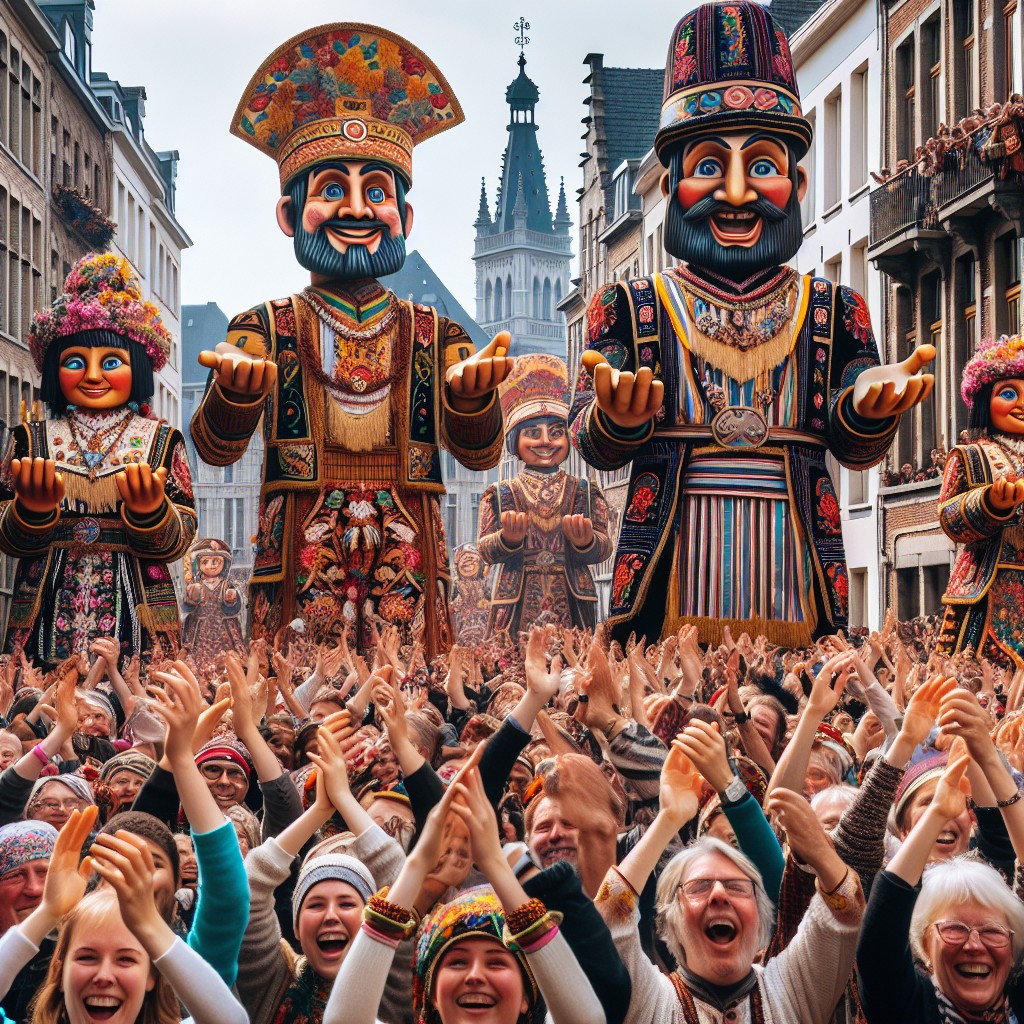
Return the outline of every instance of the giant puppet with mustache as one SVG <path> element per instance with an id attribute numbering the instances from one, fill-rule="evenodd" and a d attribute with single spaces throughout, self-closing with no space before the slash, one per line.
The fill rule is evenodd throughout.
<path id="1" fill-rule="evenodd" d="M 865 300 L 852 289 L 798 273 L 786 264 L 797 253 L 802 237 L 800 202 L 808 183 L 799 161 L 811 145 L 811 124 L 804 118 L 786 37 L 758 3 L 706 3 L 679 21 L 670 40 L 661 124 L 654 147 L 666 169 L 661 182 L 667 203 L 663 244 L 684 264 L 650 277 L 616 283 L 598 291 L 587 310 L 588 341 L 570 415 L 570 434 L 585 460 L 601 471 L 633 464 L 614 566 L 609 616 L 614 636 L 624 639 L 632 630 L 652 642 L 688 623 L 697 626 L 702 643 L 720 643 L 723 626 L 764 634 L 774 643 L 795 646 L 847 626 L 848 586 L 838 500 L 825 460 L 828 452 L 849 469 L 867 469 L 883 459 L 903 413 L 929 396 L 934 378 L 920 372 L 936 353 L 923 344 L 904 363 L 880 366 Z"/>
<path id="2" fill-rule="evenodd" d="M 304 292 L 261 304 L 233 318 L 225 341 L 199 358 L 212 374 L 190 429 L 200 455 L 210 465 L 228 465 L 242 457 L 261 418 L 266 442 L 256 553 L 248 603 L 250 635 L 271 636 L 299 615 L 316 641 L 344 633 L 359 651 L 370 647 L 375 628 L 397 626 L 406 642 L 421 641 L 429 659 L 451 645 L 448 559 L 438 501 L 444 490 L 440 467 L 442 446 L 470 469 L 488 469 L 500 459 L 503 421 L 495 390 L 511 368 L 506 333 L 477 353 L 462 327 L 428 308 L 398 298 L 376 280 L 401 268 L 414 213 L 408 201 L 414 144 L 463 121 L 462 109 L 439 70 L 408 41 L 374 26 L 347 23 L 322 26 L 285 42 L 261 66 L 241 96 L 231 132 L 277 160 L 281 183 L 277 223 L 294 241 L 295 256 L 312 278 Z"/>

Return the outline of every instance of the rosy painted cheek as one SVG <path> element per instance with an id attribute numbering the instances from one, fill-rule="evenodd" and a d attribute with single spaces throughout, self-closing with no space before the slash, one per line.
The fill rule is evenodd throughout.
<path id="1" fill-rule="evenodd" d="M 318 208 L 307 208 L 303 217 L 307 231 L 315 231 L 322 222 L 326 219 L 325 213 Z"/>
<path id="2" fill-rule="evenodd" d="M 126 389 L 130 390 L 132 382 L 132 374 L 130 365 L 125 364 L 112 371 L 107 371 L 104 375 L 110 387 L 120 390 Z"/>
<path id="3" fill-rule="evenodd" d="M 677 197 L 683 209 L 687 210 L 711 193 L 718 187 L 719 179 L 682 178 L 677 187 Z"/>
<path id="4" fill-rule="evenodd" d="M 789 200 L 792 190 L 792 182 L 786 177 L 778 176 L 769 178 L 758 178 L 750 179 L 752 187 L 763 197 L 781 209 L 784 209 Z"/>

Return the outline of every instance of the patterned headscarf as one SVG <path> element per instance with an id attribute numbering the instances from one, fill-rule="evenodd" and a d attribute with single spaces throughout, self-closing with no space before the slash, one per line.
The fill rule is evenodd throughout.
<path id="1" fill-rule="evenodd" d="M 43 787 L 50 783 L 60 783 L 70 790 L 77 797 L 89 804 L 95 804 L 94 794 L 89 782 L 80 776 L 69 774 L 62 774 L 55 776 L 44 776 L 38 779 L 33 785 L 26 806 L 27 810 L 33 805 Z"/>
<path id="2" fill-rule="evenodd" d="M 429 1024 L 429 1000 L 435 970 L 445 953 L 456 943 L 464 939 L 486 938 L 505 946 L 504 935 L 505 921 L 503 909 L 491 886 L 478 886 L 461 892 L 454 900 L 438 908 L 423 921 L 416 942 L 413 961 L 413 1005 L 417 1024 Z M 538 990 L 524 953 L 520 950 L 512 949 L 522 971 L 531 1006 L 536 1005 Z"/>
<path id="3" fill-rule="evenodd" d="M 112 758 L 105 763 L 100 771 L 100 779 L 106 783 L 117 771 L 126 770 L 138 776 L 144 780 L 148 780 L 157 766 L 154 760 L 141 752 L 136 750 L 129 750 Z"/>
<path id="4" fill-rule="evenodd" d="M 35 860 L 48 860 L 52 857 L 58 833 L 52 825 L 36 820 L 13 822 L 0 828 L 0 878 L 13 871 Z"/>

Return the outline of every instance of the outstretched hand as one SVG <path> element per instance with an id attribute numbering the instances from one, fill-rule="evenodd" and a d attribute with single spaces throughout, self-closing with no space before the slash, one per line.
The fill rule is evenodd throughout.
<path id="1" fill-rule="evenodd" d="M 65 488 L 63 474 L 56 471 L 54 460 L 38 458 L 12 459 L 11 468 L 14 489 L 17 501 L 27 511 L 38 514 L 50 514 L 57 510 L 64 496 Z"/>
<path id="2" fill-rule="evenodd" d="M 652 370 L 644 366 L 635 373 L 617 370 L 598 352 L 592 350 L 583 353 L 582 364 L 592 375 L 597 406 L 613 423 L 626 430 L 633 430 L 650 422 L 656 415 L 664 400 L 664 383 L 654 379 Z"/>
<path id="3" fill-rule="evenodd" d="M 149 515 L 158 510 L 163 503 L 168 472 L 163 465 L 154 471 L 148 462 L 130 464 L 123 470 L 115 474 L 114 481 L 124 506 L 131 512 L 140 516 Z"/>
<path id="4" fill-rule="evenodd" d="M 505 380 L 513 368 L 514 359 L 508 355 L 512 336 L 507 332 L 499 332 L 489 344 L 466 359 L 448 368 L 446 378 L 451 402 L 456 411 L 470 413 L 483 407 L 482 400 Z"/>
<path id="5" fill-rule="evenodd" d="M 920 370 L 935 358 L 936 350 L 932 345 L 924 344 L 917 347 L 906 360 L 899 363 L 882 365 L 864 371 L 856 378 L 852 399 L 854 412 L 866 419 L 882 420 L 907 411 L 930 395 L 934 382 L 933 374 L 922 374 Z"/>
<path id="6" fill-rule="evenodd" d="M 687 754 L 681 734 L 673 740 L 661 772 L 660 797 L 660 812 L 670 818 L 677 829 L 680 829 L 696 816 L 704 782 L 703 778 Z"/>
<path id="7" fill-rule="evenodd" d="M 269 359 L 255 357 L 241 348 L 226 341 L 218 344 L 213 351 L 202 351 L 197 359 L 201 365 L 214 371 L 214 381 L 229 397 L 234 397 L 246 402 L 251 401 L 268 393 L 275 383 L 277 375 L 277 364 Z"/>

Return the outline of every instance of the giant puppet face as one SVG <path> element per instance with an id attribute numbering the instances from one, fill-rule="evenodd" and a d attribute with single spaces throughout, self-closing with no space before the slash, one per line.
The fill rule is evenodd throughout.
<path id="1" fill-rule="evenodd" d="M 1024 380 L 1013 378 L 1000 381 L 993 386 L 990 401 L 990 415 L 993 429 L 1006 434 L 1024 434 Z"/>
<path id="2" fill-rule="evenodd" d="M 661 186 L 668 197 L 665 228 L 665 249 L 696 269 L 706 269 L 739 283 L 758 271 L 782 265 L 795 255 L 802 241 L 801 201 L 807 186 L 806 172 L 798 166 L 792 150 L 781 137 L 762 132 L 710 131 L 689 139 L 673 153 Z"/>
<path id="3" fill-rule="evenodd" d="M 68 405 L 99 411 L 115 409 L 125 405 L 132 396 L 132 370 L 128 349 L 119 347 L 72 345 L 60 353 L 58 375 L 60 389 Z"/>
<path id="4" fill-rule="evenodd" d="M 396 272 L 403 266 L 406 257 L 405 236 L 412 230 L 413 208 L 405 201 L 405 185 L 392 169 L 383 163 L 357 160 L 339 161 L 321 163 L 293 181 L 278 204 L 278 222 L 284 232 L 293 238 L 296 258 L 311 274 L 315 283 L 376 278 Z"/>
<path id="5" fill-rule="evenodd" d="M 566 419 L 548 416 L 531 419 L 520 425 L 517 440 L 517 456 L 530 468 L 553 470 L 565 461 L 569 453 L 569 441 Z"/>

